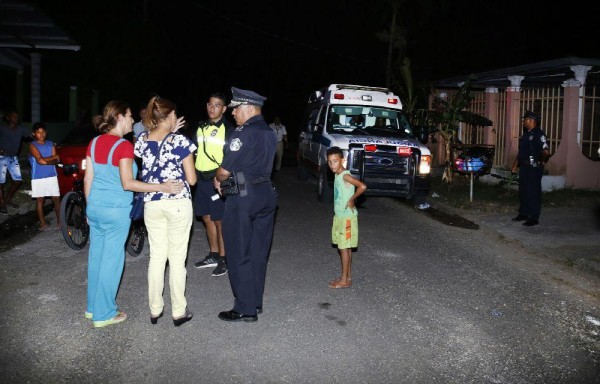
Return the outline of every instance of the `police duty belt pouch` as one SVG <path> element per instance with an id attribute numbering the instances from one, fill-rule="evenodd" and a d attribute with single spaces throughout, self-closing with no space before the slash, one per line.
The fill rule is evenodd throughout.
<path id="1" fill-rule="evenodd" d="M 226 196 L 231 195 L 239 195 L 243 197 L 247 196 L 247 192 L 245 178 L 243 172 L 238 172 L 236 173 L 232 172 L 228 178 L 220 182 L 221 193 Z"/>

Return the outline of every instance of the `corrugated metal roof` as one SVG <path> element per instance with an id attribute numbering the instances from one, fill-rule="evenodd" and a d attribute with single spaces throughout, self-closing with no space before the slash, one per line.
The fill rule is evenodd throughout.
<path id="1" fill-rule="evenodd" d="M 23 48 L 36 49 L 69 50 L 78 51 L 81 47 L 73 40 L 35 5 L 29 4 L 23 1 L 13 0 L 0 0 L 0 48 Z"/>
<path id="2" fill-rule="evenodd" d="M 564 58 L 506 68 L 453 77 L 431 82 L 437 88 L 452 88 L 459 87 L 459 84 L 465 81 L 471 76 L 475 78 L 471 83 L 473 88 L 501 87 L 503 88 L 511 85 L 508 76 L 525 76 L 520 87 L 560 84 L 565 81 L 576 77 L 570 67 L 576 65 L 590 66 L 592 67 L 587 74 L 586 83 L 600 81 L 600 59 L 583 58 L 573 57 Z"/>

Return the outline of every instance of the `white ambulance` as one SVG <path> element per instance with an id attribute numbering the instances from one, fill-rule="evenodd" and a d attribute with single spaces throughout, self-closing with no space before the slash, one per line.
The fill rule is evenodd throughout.
<path id="1" fill-rule="evenodd" d="M 409 198 L 428 195 L 430 187 L 429 177 L 432 155 L 428 148 L 415 137 L 412 128 L 403 112 L 400 99 L 387 88 L 340 84 L 332 84 L 326 88 L 313 92 L 309 97 L 304 126 L 299 138 L 298 161 L 298 178 L 306 181 L 310 174 L 318 178 L 318 200 L 324 202 L 332 202 L 333 175 L 327 165 L 326 152 L 329 147 L 337 146 L 343 150 L 346 160 L 345 168 L 351 171 L 352 176 L 364 182 L 367 186 L 366 195 L 377 196 L 391 196 Z"/>

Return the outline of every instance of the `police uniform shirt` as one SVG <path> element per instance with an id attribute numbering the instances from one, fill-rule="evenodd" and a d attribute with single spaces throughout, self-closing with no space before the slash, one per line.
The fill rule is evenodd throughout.
<path id="1" fill-rule="evenodd" d="M 230 172 L 236 172 L 243 171 L 246 181 L 263 176 L 269 176 L 272 171 L 274 157 L 276 149 L 276 137 L 266 123 L 262 115 L 258 115 L 247 120 L 243 125 L 236 128 L 232 134 L 229 144 L 225 149 L 225 156 L 221 167 Z"/>
<path id="2" fill-rule="evenodd" d="M 535 162 L 539 162 L 541 158 L 541 155 L 544 150 L 548 150 L 548 143 L 545 135 L 539 127 L 536 127 L 530 131 L 526 131 L 519 140 L 519 152 L 518 157 L 520 166 L 530 166 L 530 156 L 532 156 Z"/>

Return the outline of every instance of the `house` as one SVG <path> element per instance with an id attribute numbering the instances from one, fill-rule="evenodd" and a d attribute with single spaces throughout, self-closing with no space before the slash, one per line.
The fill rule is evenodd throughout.
<path id="1" fill-rule="evenodd" d="M 600 190 L 600 71 L 600 59 L 568 57 L 559 59 L 449 78 L 433 82 L 433 94 L 430 101 L 430 106 L 434 96 L 451 97 L 462 84 L 471 77 L 473 102 L 470 107 L 470 111 L 486 117 L 494 123 L 489 127 L 462 125 L 458 137 L 465 144 L 495 144 L 493 172 L 500 174 L 508 172 L 518 150 L 518 140 L 522 132 L 522 116 L 528 109 L 542 115 L 541 127 L 548 137 L 551 155 L 545 169 L 547 173 L 542 180 L 544 190 L 568 187 L 583 189 Z M 442 143 L 438 142 L 432 149 L 438 165 L 445 162 Z"/>
<path id="2" fill-rule="evenodd" d="M 17 111 L 23 118 L 26 106 L 30 106 L 31 110 L 30 117 L 32 122 L 41 121 L 41 93 L 42 51 L 47 50 L 56 50 L 79 51 L 81 47 L 75 42 L 59 27 L 36 6 L 27 2 L 19 0 L 2 0 L 0 4 L 0 70 L 7 70 L 15 73 L 16 91 L 14 95 L 3 95 L 14 100 L 9 107 L 15 107 Z M 30 67 L 30 103 L 25 102 L 26 67 Z M 0 108 L 8 106 L 0 105 Z"/>

